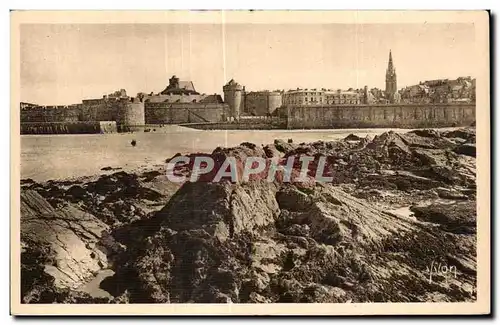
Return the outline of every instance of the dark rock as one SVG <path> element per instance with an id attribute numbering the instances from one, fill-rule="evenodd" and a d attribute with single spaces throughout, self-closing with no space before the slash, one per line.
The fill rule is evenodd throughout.
<path id="1" fill-rule="evenodd" d="M 453 185 L 466 186 L 475 183 L 475 179 L 473 179 L 468 175 L 462 173 L 457 169 L 453 167 L 444 165 L 435 165 L 430 168 L 429 172 L 433 174 L 433 178 L 446 184 Z"/>
<path id="2" fill-rule="evenodd" d="M 240 144 L 240 146 L 249 148 L 250 149 L 255 150 L 257 147 L 258 146 L 254 144 L 249 142 L 244 142 Z"/>
<path id="3" fill-rule="evenodd" d="M 346 298 L 346 292 L 340 288 L 334 287 L 329 287 L 322 285 L 316 284 L 312 284 L 305 288 L 304 288 L 302 296 L 300 300 L 301 303 L 341 303 L 345 302 Z"/>
<path id="4" fill-rule="evenodd" d="M 343 139 L 346 141 L 360 141 L 362 138 L 356 135 L 351 133 L 352 134 L 350 134 Z"/>
<path id="5" fill-rule="evenodd" d="M 306 224 L 298 225 L 300 224 L 293 224 L 281 232 L 287 235 L 296 236 L 307 237 L 309 236 L 309 232 L 310 230 L 308 225 Z"/>
<path id="6" fill-rule="evenodd" d="M 251 292 L 249 295 L 249 299 L 245 302 L 248 303 L 269 303 L 273 302 L 269 299 L 255 292 Z"/>
<path id="7" fill-rule="evenodd" d="M 21 179 L 20 183 L 22 184 L 20 185 L 31 185 L 36 183 L 33 179 L 29 178 L 25 179 Z"/>
<path id="8" fill-rule="evenodd" d="M 461 154 L 473 157 L 476 157 L 476 145 L 472 143 L 468 143 L 457 146 L 454 150 L 457 154 Z"/>
<path id="9" fill-rule="evenodd" d="M 422 177 L 417 176 L 409 174 L 387 175 L 380 175 L 372 174 L 360 180 L 359 184 L 362 186 L 367 187 L 371 189 L 391 189 L 403 191 L 426 190 L 438 187 L 442 185 L 442 183 L 428 178 Z"/>
<path id="10" fill-rule="evenodd" d="M 291 143 L 290 141 L 286 142 L 280 139 L 275 139 L 274 141 L 274 145 L 277 150 L 285 154 L 292 150 L 296 147 L 293 143 L 293 140 Z"/>
<path id="11" fill-rule="evenodd" d="M 152 171 L 145 172 L 140 176 L 142 177 L 144 182 L 150 182 L 156 178 L 161 175 L 161 172 L 154 170 Z"/>
<path id="12" fill-rule="evenodd" d="M 271 158 L 280 157 L 284 154 L 282 152 L 278 151 L 274 144 L 269 144 L 271 145 L 265 145 L 263 149 L 267 158 Z"/>
<path id="13" fill-rule="evenodd" d="M 412 160 L 413 155 L 410 149 L 403 140 L 402 136 L 392 131 L 390 131 L 374 137 L 372 141 L 366 145 L 366 148 L 374 151 L 376 159 L 380 162 L 386 163 L 389 162 L 396 165 L 403 165 Z"/>
<path id="14" fill-rule="evenodd" d="M 264 182 L 253 182 L 246 185 L 233 185 L 225 183 L 187 183 L 182 186 L 155 218 L 163 220 L 168 227 L 177 231 L 192 229 L 203 229 L 222 241 L 242 231 L 254 232 L 260 227 L 265 227 L 274 223 L 278 211 L 278 207 L 274 198 L 276 189 L 272 183 Z M 197 201 L 201 198 L 205 200 Z"/>
<path id="15" fill-rule="evenodd" d="M 441 134 L 439 131 L 432 129 L 417 129 L 419 130 L 414 130 L 409 133 L 411 133 L 415 134 L 421 137 L 438 138 L 442 135 Z"/>
<path id="16" fill-rule="evenodd" d="M 305 193 L 297 189 L 293 188 L 286 188 L 276 193 L 276 199 L 280 209 L 284 209 L 297 212 L 303 211 L 307 211 L 311 206 L 313 202 L 311 198 Z"/>
<path id="17" fill-rule="evenodd" d="M 266 156 L 263 149 L 252 143 L 244 142 L 239 146 L 231 148 L 223 148 L 219 147 L 215 149 L 212 153 L 212 158 L 216 159 L 220 158 L 224 159 L 228 157 L 234 157 L 241 161 L 245 161 L 247 157 L 260 157 L 265 158 Z"/>
<path id="18" fill-rule="evenodd" d="M 476 134 L 476 130 L 473 128 L 465 128 L 461 129 L 445 132 L 443 134 L 444 137 L 451 138 L 461 138 L 471 142 L 475 142 Z"/>
<path id="19" fill-rule="evenodd" d="M 440 156 L 429 150 L 419 149 L 414 149 L 413 152 L 414 156 L 420 161 L 422 165 L 428 166 L 435 165 L 439 163 Z"/>
<path id="20" fill-rule="evenodd" d="M 144 199 L 155 201 L 161 199 L 162 197 L 161 193 L 151 189 L 142 186 L 137 175 L 128 173 L 121 171 L 122 172 L 117 172 L 110 175 L 102 175 L 97 181 L 88 183 L 86 187 L 86 191 L 105 196 L 105 202 L 115 201 L 121 199 L 127 198 Z"/>
<path id="21" fill-rule="evenodd" d="M 455 191 L 445 188 L 438 188 L 437 190 L 436 188 L 439 197 L 444 199 L 457 200 L 467 200 L 468 198 L 468 196 L 457 191 Z"/>
<path id="22" fill-rule="evenodd" d="M 119 167 L 115 167 L 107 166 L 100 169 L 103 171 L 111 171 L 120 170 L 123 168 Z"/>
<path id="23" fill-rule="evenodd" d="M 416 218 L 420 220 L 439 224 L 446 231 L 457 233 L 475 233 L 476 229 L 476 206 L 475 202 L 462 202 L 464 203 L 446 204 L 435 204 L 428 206 L 415 206 L 410 209 L 414 212 Z"/>
<path id="24" fill-rule="evenodd" d="M 75 185 L 71 187 L 66 191 L 66 195 L 71 202 L 75 202 L 83 200 L 89 197 L 89 193 L 79 185 Z"/>

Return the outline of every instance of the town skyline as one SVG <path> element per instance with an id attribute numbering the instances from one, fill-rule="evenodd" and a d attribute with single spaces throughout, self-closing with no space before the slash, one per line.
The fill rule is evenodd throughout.
<path id="1" fill-rule="evenodd" d="M 199 93 L 221 94 L 223 85 L 233 78 L 249 91 L 303 89 L 358 89 L 363 87 L 384 89 L 389 54 L 391 50 L 398 78 L 398 89 L 417 84 L 421 81 L 437 79 L 452 79 L 469 76 L 475 78 L 474 62 L 477 58 L 474 49 L 474 27 L 470 24 L 400 24 L 385 26 L 380 24 L 362 25 L 276 25 L 133 25 L 27 25 L 21 27 L 21 101 L 45 105 L 60 105 L 71 104 L 87 98 L 98 98 L 119 89 L 125 89 L 128 95 L 133 96 L 140 92 L 160 92 L 168 82 L 170 76 L 175 75 L 182 80 L 191 80 Z M 317 35 L 317 40 L 311 40 L 311 35 Z"/>

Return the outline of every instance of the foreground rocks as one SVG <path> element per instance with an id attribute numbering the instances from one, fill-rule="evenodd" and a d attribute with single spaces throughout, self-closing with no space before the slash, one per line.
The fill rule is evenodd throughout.
<path id="1" fill-rule="evenodd" d="M 219 164 L 227 157 L 236 157 L 239 172 L 246 157 L 286 160 L 290 156 L 310 155 L 316 157 L 305 182 L 287 183 L 280 174 L 272 183 L 266 180 L 268 169 L 247 181 L 210 182 L 214 175 L 206 175 L 197 182 L 175 185 L 167 181 L 162 170 L 137 175 L 120 172 L 102 176 L 94 181 L 76 184 L 23 182 L 22 198 L 23 282 L 22 295 L 25 302 L 170 303 L 375 302 L 472 301 L 476 299 L 476 210 L 475 157 L 471 148 L 475 142 L 474 128 L 454 131 L 419 130 L 403 134 L 388 132 L 372 139 L 350 135 L 344 140 L 306 144 L 278 141 L 263 148 L 247 142 L 235 148 L 217 148 L 209 155 Z M 116 274 L 103 280 L 100 286 L 114 298 L 95 298 L 73 289 L 98 270 L 107 267 L 112 268 Z M 315 163 L 321 155 L 327 158 L 326 175 L 333 176 L 333 183 L 319 183 L 314 180 Z M 405 216 L 392 211 L 400 207 L 408 207 L 412 215 Z M 439 272 L 437 265 L 453 269 L 453 273 Z M 178 169 L 189 176 L 190 165 Z M 294 166 L 296 175 L 300 166 Z"/>
<path id="2" fill-rule="evenodd" d="M 56 278 L 55 286 L 74 288 L 85 282 L 93 273 L 108 265 L 106 256 L 95 246 L 104 231 L 108 230 L 108 226 L 93 216 L 75 208 L 70 205 L 56 209 L 52 206 L 36 192 L 27 190 L 21 194 L 21 227 L 22 239 L 24 243 L 36 243 L 46 250 L 51 252 L 51 265 L 45 265 L 45 271 Z"/>
<path id="3" fill-rule="evenodd" d="M 236 196 L 231 190 L 235 185 L 207 183 L 203 185 L 221 193 L 218 202 L 225 202 L 223 209 L 204 209 L 193 205 L 177 210 L 179 203 L 196 201 L 197 194 L 189 190 L 172 198 L 173 203 L 156 216 L 154 230 L 133 246 L 128 246 L 120 264 L 124 266 L 106 283 L 106 287 L 114 296 L 124 297 L 130 303 L 153 303 L 302 302 L 425 301 L 431 299 L 450 301 L 474 300 L 475 294 L 475 269 L 474 260 L 475 236 L 460 236 L 441 230 L 438 224 L 433 225 L 399 217 L 374 208 L 362 200 L 354 198 L 335 187 L 321 185 L 309 194 L 291 185 L 274 192 L 274 186 L 267 183 L 236 185 L 241 190 Z M 429 283 L 429 268 L 435 263 L 447 263 L 457 268 L 457 276 Z M 269 212 L 257 223 L 252 220 L 238 224 L 238 219 L 252 214 L 230 213 L 243 202 L 251 208 Z M 250 200 L 243 194 L 256 188 L 261 188 L 261 193 L 267 193 L 268 200 Z M 176 220 L 178 213 L 194 216 L 188 228 L 180 227 Z M 217 227 L 208 227 L 215 219 Z M 280 211 L 272 210 L 276 203 Z"/>
<path id="4" fill-rule="evenodd" d="M 73 301 L 92 302 L 94 298 L 81 292 L 75 291 L 91 279 L 101 270 L 112 266 L 112 258 L 124 249 L 110 233 L 121 226 L 128 225 L 133 221 L 147 219 L 154 209 L 158 209 L 166 203 L 171 194 L 179 185 L 164 182 L 159 172 L 148 172 L 140 176 L 123 172 L 119 172 L 111 175 L 104 175 L 91 182 L 66 181 L 50 182 L 39 184 L 31 180 L 22 182 L 21 199 L 21 224 L 22 270 L 21 275 L 23 303 L 44 303 Z"/>
<path id="5" fill-rule="evenodd" d="M 28 190 L 21 193 L 21 259 L 22 263 L 21 276 L 23 302 L 42 302 L 48 299 L 53 299 L 57 301 L 67 299 L 58 289 L 75 289 L 93 277 L 96 272 L 107 266 L 107 259 L 105 254 L 100 250 L 96 246 L 103 232 L 107 230 L 108 226 L 93 216 L 71 206 L 67 206 L 55 209 L 43 198 L 36 192 Z"/>

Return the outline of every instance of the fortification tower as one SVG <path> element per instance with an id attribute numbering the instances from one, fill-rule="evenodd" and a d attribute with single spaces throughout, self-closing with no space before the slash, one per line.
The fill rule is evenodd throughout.
<path id="1" fill-rule="evenodd" d="M 385 94 L 387 99 L 390 103 L 394 103 L 395 101 L 395 95 L 397 91 L 397 84 L 396 69 L 394 68 L 391 50 L 389 53 L 389 58 L 388 67 L 386 71 L 386 85 Z"/>
<path id="2" fill-rule="evenodd" d="M 232 79 L 227 83 L 227 84 L 223 86 L 224 98 L 224 102 L 228 104 L 229 108 L 229 117 L 234 120 L 238 121 L 240 117 L 240 113 L 244 94 L 244 87 L 243 87 Z"/>
<path id="3" fill-rule="evenodd" d="M 273 114 L 276 109 L 282 106 L 282 95 L 280 92 L 274 91 L 273 92 L 269 92 L 268 103 L 268 112 L 269 114 Z"/>
<path id="4" fill-rule="evenodd" d="M 117 125 L 120 132 L 140 131 L 145 124 L 145 110 L 144 103 L 137 98 L 120 98 L 118 102 L 118 108 Z"/>

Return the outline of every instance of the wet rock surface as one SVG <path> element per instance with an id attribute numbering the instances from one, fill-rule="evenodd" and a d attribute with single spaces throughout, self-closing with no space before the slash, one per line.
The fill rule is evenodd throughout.
<path id="1" fill-rule="evenodd" d="M 108 229 L 107 225 L 93 216 L 82 211 L 70 205 L 54 208 L 35 191 L 23 191 L 21 195 L 21 228 L 22 240 L 25 244 L 29 243 L 40 245 L 50 260 L 50 264 L 44 265 L 45 272 L 54 277 L 56 286 L 74 288 L 85 282 L 95 272 L 107 265 L 106 256 L 99 250 L 95 246 L 104 231 Z"/>
<path id="2" fill-rule="evenodd" d="M 418 220 L 439 224 L 443 230 L 454 233 L 476 234 L 476 214 L 477 216 L 476 206 L 468 203 L 454 203 L 452 204 L 434 204 L 427 206 L 421 206 L 423 207 L 416 206 L 411 208 Z"/>
<path id="3" fill-rule="evenodd" d="M 214 174 L 206 174 L 197 181 L 175 184 L 168 181 L 161 170 L 138 174 L 115 172 L 87 182 L 50 182 L 39 184 L 31 180 L 22 181 L 22 296 L 25 303 L 55 302 L 60 303 L 259 303 L 378 302 L 471 301 L 476 300 L 476 199 L 475 154 L 462 146 L 475 144 L 475 130 L 471 128 L 451 131 L 417 130 L 402 134 L 388 132 L 372 138 L 353 135 L 337 141 L 300 144 L 278 140 L 266 147 L 244 142 L 236 148 L 217 148 L 210 154 L 195 154 L 191 157 L 210 155 L 218 165 L 228 157 L 235 157 L 239 173 L 247 156 L 286 161 L 287 157 L 314 156 L 304 182 L 288 182 L 278 172 L 275 181 L 267 182 L 268 168 L 248 180 L 212 182 Z M 99 298 L 73 289 L 90 275 L 107 266 L 115 272 L 99 284 L 113 298 Z M 314 181 L 319 157 L 326 157 L 324 175 L 333 177 L 333 181 L 326 183 Z M 406 217 L 390 211 L 407 206 L 414 216 Z M 454 273 L 433 272 L 437 265 L 454 269 Z M 188 177 L 192 162 L 177 169 Z M 71 244 L 71 249 L 64 251 L 57 237 Z M 52 267 L 69 272 L 69 277 L 50 271 Z M 297 174 L 301 164 L 294 164 L 293 176 Z"/>
<path id="4" fill-rule="evenodd" d="M 317 188 L 298 204 L 289 204 L 289 200 L 295 201 L 297 188 L 291 186 L 274 196 L 269 192 L 269 200 L 275 199 L 280 208 L 279 215 L 273 215 L 265 226 L 248 222 L 227 237 L 214 235 L 207 230 L 205 220 L 195 218 L 189 229 L 173 230 L 169 218 L 180 212 L 172 205 L 164 211 L 156 229 L 138 245 L 128 247 L 121 263 L 122 267 L 113 278 L 115 296 L 121 296 L 128 291 L 131 303 L 176 303 L 195 302 L 199 303 L 294 302 L 342 302 L 395 301 L 425 301 L 428 293 L 442 293 L 448 301 L 474 300 L 474 267 L 469 258 L 474 259 L 474 236 L 459 236 L 452 233 L 443 239 L 443 232 L 437 227 L 430 226 L 381 211 L 333 186 L 328 185 Z M 454 284 L 453 291 L 445 280 L 429 284 L 426 268 L 437 261 L 451 263 L 460 268 L 459 278 L 447 279 Z M 228 229 L 233 221 L 226 219 L 223 223 Z M 186 214 L 198 210 L 194 206 Z M 220 186 L 209 182 L 208 186 Z"/>

